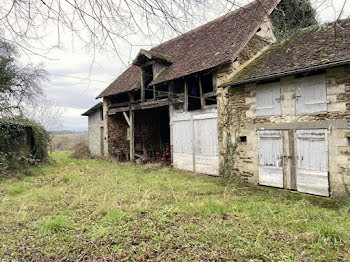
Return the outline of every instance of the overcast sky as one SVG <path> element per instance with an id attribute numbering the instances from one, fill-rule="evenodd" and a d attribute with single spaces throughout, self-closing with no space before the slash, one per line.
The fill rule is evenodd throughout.
<path id="1" fill-rule="evenodd" d="M 60 49 L 53 49 L 48 53 L 46 58 L 30 55 L 25 55 L 21 58 L 24 62 L 43 63 L 45 68 L 49 74 L 49 82 L 45 85 L 44 89 L 48 99 L 54 101 L 57 106 L 61 107 L 64 112 L 63 129 L 78 131 L 87 130 L 87 118 L 80 115 L 100 101 L 94 98 L 102 91 L 119 75 L 125 70 L 126 64 L 130 64 L 132 59 L 141 48 L 149 49 L 150 45 L 142 46 L 143 43 L 149 43 L 147 39 L 137 38 L 133 42 L 138 44 L 137 47 L 123 46 L 118 47 L 123 55 L 123 63 L 112 53 L 99 51 L 93 55 L 91 51 L 80 47 L 78 40 L 73 38 L 67 33 L 65 36 L 65 43 L 64 50 Z M 339 16 L 339 12 L 344 4 L 344 0 L 313 0 L 313 4 L 317 11 L 319 21 L 323 23 L 333 21 Z M 346 17 L 350 15 L 350 0 L 346 4 L 344 16 Z M 250 2 L 242 0 L 241 3 Z"/>

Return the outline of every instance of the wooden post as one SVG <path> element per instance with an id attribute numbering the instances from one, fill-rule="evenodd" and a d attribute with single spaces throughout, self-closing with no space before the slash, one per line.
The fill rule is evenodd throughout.
<path id="1" fill-rule="evenodd" d="M 212 80 L 213 90 L 214 92 L 217 88 L 217 72 L 214 72 L 212 75 Z"/>
<path id="2" fill-rule="evenodd" d="M 130 131 L 130 161 L 133 162 L 134 162 L 135 155 L 134 140 L 134 113 L 132 104 L 131 103 L 129 109 L 129 113 Z M 133 94 L 129 93 L 130 101 L 131 102 L 135 101 L 134 100 L 134 98 Z"/>
<path id="3" fill-rule="evenodd" d="M 188 111 L 188 83 L 186 77 L 184 80 L 184 90 L 185 94 L 184 99 L 185 100 L 184 103 L 184 111 Z"/>
<path id="4" fill-rule="evenodd" d="M 198 79 L 199 88 L 200 94 L 200 98 L 201 108 L 202 110 L 205 105 L 205 100 L 203 98 L 203 92 L 202 87 L 201 76 L 199 76 Z"/>
<path id="5" fill-rule="evenodd" d="M 153 87 L 153 100 L 156 100 L 156 88 L 154 84 Z"/>
<path id="6" fill-rule="evenodd" d="M 145 100 L 145 89 L 144 76 L 144 72 L 142 67 L 141 69 L 141 102 L 144 102 Z"/>
<path id="7" fill-rule="evenodd" d="M 172 100 L 174 97 L 174 82 L 172 81 L 170 81 L 168 87 L 168 100 Z"/>

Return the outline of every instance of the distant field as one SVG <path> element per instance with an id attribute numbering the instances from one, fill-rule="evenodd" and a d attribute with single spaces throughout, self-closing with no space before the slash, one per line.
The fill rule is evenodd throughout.
<path id="1" fill-rule="evenodd" d="M 176 261 L 350 261 L 350 202 L 341 201 L 289 192 L 271 188 L 255 186 L 231 179 L 217 178 L 180 171 L 165 167 L 151 165 L 139 166 L 128 164 L 114 164 L 100 160 L 79 160 L 70 158 L 70 152 L 56 152 L 52 155 L 55 160 L 54 164 L 28 170 L 21 176 L 14 178 L 0 178 L 0 261 Z"/>
<path id="2" fill-rule="evenodd" d="M 51 137 L 51 151 L 72 151 L 74 147 L 77 143 L 84 142 L 84 140 L 87 144 L 88 138 L 88 133 L 86 132 L 52 132 L 50 133 Z"/>

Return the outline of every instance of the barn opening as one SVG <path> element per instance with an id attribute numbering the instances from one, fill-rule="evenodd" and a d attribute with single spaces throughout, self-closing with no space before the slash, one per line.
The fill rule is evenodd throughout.
<path id="1" fill-rule="evenodd" d="M 135 157 L 140 159 L 144 162 L 152 161 L 164 161 L 171 162 L 170 143 L 169 109 L 168 106 L 154 108 L 139 110 L 135 110 L 135 122 L 134 139 Z"/>

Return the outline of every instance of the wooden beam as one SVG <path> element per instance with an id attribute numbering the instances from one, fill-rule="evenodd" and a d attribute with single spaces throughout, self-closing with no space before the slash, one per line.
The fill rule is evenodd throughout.
<path id="1" fill-rule="evenodd" d="M 117 103 L 110 104 L 109 107 L 110 108 L 124 107 L 129 105 L 130 103 L 128 100 L 127 102 Z"/>
<path id="2" fill-rule="evenodd" d="M 108 110 L 108 115 L 113 115 L 120 112 L 125 112 L 129 111 L 130 107 L 128 105 L 128 107 L 112 108 Z"/>
<path id="3" fill-rule="evenodd" d="M 217 104 L 212 104 L 210 105 L 206 105 L 202 108 L 204 109 L 208 109 L 217 108 Z"/>
<path id="4" fill-rule="evenodd" d="M 184 104 L 184 111 L 188 111 L 188 83 L 186 77 L 184 80 L 184 90 L 185 94 L 184 101 L 185 99 Z"/>
<path id="5" fill-rule="evenodd" d="M 208 98 L 209 97 L 216 96 L 216 91 L 212 91 L 212 92 L 205 93 L 203 94 L 203 98 Z"/>
<path id="6" fill-rule="evenodd" d="M 205 100 L 203 98 L 203 91 L 202 87 L 201 76 L 198 77 L 198 82 L 200 94 L 200 98 L 201 108 L 202 110 L 205 105 Z"/>
<path id="7" fill-rule="evenodd" d="M 123 112 L 124 117 L 127 122 L 130 128 L 130 122 L 129 118 L 125 112 Z"/>

